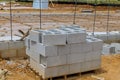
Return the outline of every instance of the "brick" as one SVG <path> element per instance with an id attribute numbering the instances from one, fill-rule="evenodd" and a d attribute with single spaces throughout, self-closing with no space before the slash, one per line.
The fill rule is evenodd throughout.
<path id="1" fill-rule="evenodd" d="M 67 57 L 67 64 L 71 64 L 75 63 L 84 62 L 85 60 L 85 54 L 69 54 Z"/>

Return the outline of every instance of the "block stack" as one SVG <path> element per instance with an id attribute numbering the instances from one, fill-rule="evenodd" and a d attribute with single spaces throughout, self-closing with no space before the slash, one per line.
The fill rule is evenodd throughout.
<path id="1" fill-rule="evenodd" d="M 44 78 L 58 77 L 59 76 L 71 74 L 93 70 L 100 68 L 101 62 L 101 52 L 103 43 L 101 40 L 91 37 L 87 37 L 86 32 L 86 30 L 81 28 L 78 26 L 62 26 L 57 29 L 47 30 L 36 30 L 30 31 L 30 35 L 26 38 L 26 45 L 27 47 L 26 52 L 29 57 L 30 55 L 30 66 Z"/>

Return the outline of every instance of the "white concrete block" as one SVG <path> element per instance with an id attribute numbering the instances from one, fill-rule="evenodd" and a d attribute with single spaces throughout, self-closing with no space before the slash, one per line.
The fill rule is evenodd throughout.
<path id="1" fill-rule="evenodd" d="M 92 52 L 93 50 L 93 43 L 86 40 L 87 41 L 83 43 L 82 46 L 82 51 L 83 53 Z"/>
<path id="2" fill-rule="evenodd" d="M 39 42 L 37 43 L 41 42 L 40 32 L 33 30 L 31 30 L 29 34 L 29 37 L 32 41 Z"/>
<path id="3" fill-rule="evenodd" d="M 42 55 L 46 57 L 51 56 L 57 56 L 58 52 L 57 50 L 57 46 L 55 46 L 49 45 L 51 46 L 47 45 L 44 45 L 40 43 L 39 43 L 37 44 L 36 44 L 35 48 L 32 48 L 32 50 L 35 50 L 33 51 L 38 52 Z"/>
<path id="4" fill-rule="evenodd" d="M 25 43 L 24 41 L 26 47 L 30 49 L 30 41 L 29 37 L 26 37 L 25 39 Z"/>
<path id="5" fill-rule="evenodd" d="M 85 54 L 69 54 L 67 57 L 67 64 L 71 64 L 75 63 L 84 62 L 85 60 Z"/>
<path id="6" fill-rule="evenodd" d="M 30 67 L 37 72 L 39 71 L 39 66 L 38 68 L 39 63 L 35 62 L 37 61 L 31 58 L 30 59 Z"/>
<path id="7" fill-rule="evenodd" d="M 74 43 L 78 43 L 85 42 L 86 36 L 86 31 L 79 30 L 81 29 L 79 28 L 78 28 L 74 30 L 74 27 L 72 30 L 72 27 L 68 27 L 70 28 L 62 28 L 57 30 L 65 34 L 66 34 L 67 40 L 68 45 L 69 44 Z M 77 29 L 78 29 L 78 30 L 77 31 Z"/>
<path id="8" fill-rule="evenodd" d="M 58 76 L 62 76 L 68 74 L 69 74 L 69 66 L 67 65 L 63 65 L 61 66 L 57 66 L 58 70 Z"/>
<path id="9" fill-rule="evenodd" d="M 40 64 L 39 65 L 39 72 L 42 76 L 44 78 L 49 78 L 58 76 L 58 68 L 56 67 L 52 67 L 48 68 Z"/>
<path id="10" fill-rule="evenodd" d="M 106 46 L 103 46 L 102 53 L 105 54 L 110 54 L 110 47 L 112 46 L 108 45 L 104 45 Z"/>
<path id="11" fill-rule="evenodd" d="M 83 66 L 83 62 L 81 62 L 79 63 L 70 64 L 69 67 L 69 74 L 72 74 L 82 72 L 83 67 L 82 69 Z"/>
<path id="12" fill-rule="evenodd" d="M 88 61 L 84 62 L 83 67 L 84 65 L 83 70 L 84 72 L 87 71 L 98 69 L 101 67 L 101 60 L 91 60 L 93 61 Z"/>
<path id="13" fill-rule="evenodd" d="M 85 53 L 85 61 L 89 61 L 94 60 L 101 59 L 102 52 L 100 51 L 91 51 L 93 52 L 89 52 Z"/>
<path id="14" fill-rule="evenodd" d="M 28 49 L 26 49 L 26 53 L 29 57 L 30 55 L 30 58 L 34 59 L 36 62 L 40 63 L 40 54 L 38 53 L 36 53 Z"/>
<path id="15" fill-rule="evenodd" d="M 67 64 L 67 58 L 66 60 L 67 56 L 65 55 L 61 55 L 63 56 L 58 56 L 46 57 L 42 56 L 40 57 L 41 61 L 40 59 L 41 63 L 39 64 L 42 64 L 46 66 L 47 67 L 51 67 L 56 66 L 63 65 Z"/>
<path id="16" fill-rule="evenodd" d="M 68 44 L 69 45 L 57 46 L 58 54 L 59 55 L 63 55 L 70 54 L 70 45 Z"/>
<path id="17" fill-rule="evenodd" d="M 93 45 L 93 51 L 95 51 L 102 50 L 103 42 L 102 40 L 96 38 L 90 37 L 92 38 L 87 38 L 87 41 L 91 42 Z"/>
<path id="18" fill-rule="evenodd" d="M 45 33 L 42 35 L 42 43 L 45 45 L 66 45 L 66 35 L 59 32 L 54 32 L 50 31 Z"/>
<path id="19" fill-rule="evenodd" d="M 77 43 L 79 44 L 71 44 L 70 49 L 71 52 L 69 53 L 74 54 L 82 54 L 83 52 L 82 48 L 83 50 L 83 44 L 81 43 Z"/>
<path id="20" fill-rule="evenodd" d="M 7 50 L 8 48 L 8 42 L 0 42 L 0 50 Z"/>

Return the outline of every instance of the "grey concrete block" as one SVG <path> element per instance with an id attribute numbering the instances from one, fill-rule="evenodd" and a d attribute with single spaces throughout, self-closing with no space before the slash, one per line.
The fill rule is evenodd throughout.
<path id="1" fill-rule="evenodd" d="M 43 63 L 43 65 L 45 65 L 47 67 L 51 67 L 56 66 L 63 65 L 67 64 L 67 58 L 66 57 L 68 56 L 65 55 L 61 55 L 63 56 L 56 56 L 48 57 L 40 56 L 43 57 L 39 59 L 42 59 L 39 61 L 42 61 L 40 64 Z M 43 59 L 44 59 L 45 60 L 43 60 Z"/>
<path id="2" fill-rule="evenodd" d="M 54 46 L 50 45 L 52 46 L 46 45 L 46 46 L 40 43 L 36 44 L 35 48 L 31 49 L 34 50 L 36 52 L 38 52 L 42 55 L 46 57 L 51 56 L 57 56 L 58 52 L 57 50 L 57 46 Z"/>
<path id="3" fill-rule="evenodd" d="M 82 54 L 83 52 L 82 48 L 83 50 L 83 44 L 81 43 L 77 43 L 79 44 L 71 44 L 70 49 L 71 52 L 69 53 L 74 54 Z"/>
<path id="4" fill-rule="evenodd" d="M 67 57 L 67 64 L 71 64 L 75 63 L 84 62 L 85 60 L 85 54 L 69 54 Z"/>
<path id="5" fill-rule="evenodd" d="M 82 72 L 83 66 L 83 62 L 79 62 L 81 63 L 77 63 L 71 64 L 69 66 L 69 74 L 72 74 Z"/>
<path id="6" fill-rule="evenodd" d="M 99 60 L 95 60 L 89 61 L 84 62 L 83 67 L 84 65 L 83 70 L 84 72 L 87 71 L 98 69 L 101 67 L 101 60 L 97 59 Z"/>
<path id="7" fill-rule="evenodd" d="M 86 40 L 87 41 L 83 43 L 82 46 L 82 51 L 83 53 L 92 52 L 93 50 L 93 43 Z"/>
<path id="8" fill-rule="evenodd" d="M 62 46 L 57 46 L 58 54 L 59 55 L 65 55 L 70 54 L 70 45 L 64 45 Z"/>
<path id="9" fill-rule="evenodd" d="M 40 38 L 40 32 L 33 30 L 31 30 L 29 34 L 30 41 L 31 40 L 39 43 L 41 39 Z"/>
<path id="10" fill-rule="evenodd" d="M 91 51 L 93 52 L 89 52 L 85 53 L 85 61 L 89 61 L 94 60 L 101 59 L 102 52 L 100 51 Z"/>
<path id="11" fill-rule="evenodd" d="M 92 43 L 93 45 L 93 51 L 95 51 L 102 50 L 103 42 L 102 40 L 96 38 L 90 37 L 92 38 L 87 38 L 87 41 Z"/>
<path id="12" fill-rule="evenodd" d="M 53 67 L 47 68 L 44 66 L 40 64 L 39 64 L 38 68 L 39 66 L 39 72 L 42 76 L 44 78 L 49 78 L 58 76 L 58 68 L 57 67 Z"/>
<path id="13" fill-rule="evenodd" d="M 68 74 L 69 74 L 69 66 L 67 65 L 63 65 L 61 66 L 57 66 L 58 70 L 57 69 L 58 75 L 58 76 L 62 76 Z"/>
<path id="14" fill-rule="evenodd" d="M 8 48 L 8 42 L 0 42 L 0 50 L 7 50 Z"/>
<path id="15" fill-rule="evenodd" d="M 42 43 L 45 45 L 66 45 L 66 35 L 59 32 L 54 32 L 50 31 L 48 32 L 43 34 L 42 37 Z"/>
<path id="16" fill-rule="evenodd" d="M 33 59 L 38 63 L 40 63 L 40 54 L 38 53 L 36 53 L 28 49 L 26 49 L 26 53 L 29 57 Z"/>

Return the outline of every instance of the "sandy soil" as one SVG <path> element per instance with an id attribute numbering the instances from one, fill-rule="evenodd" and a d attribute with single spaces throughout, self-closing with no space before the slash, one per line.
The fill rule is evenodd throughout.
<path id="1" fill-rule="evenodd" d="M 74 5 L 62 4 L 55 4 L 55 7 L 50 7 L 49 9 L 43 10 L 42 9 L 42 14 L 45 16 L 42 16 L 42 29 L 54 28 L 64 24 L 68 25 L 73 24 L 74 16 Z M 28 28 L 31 27 L 34 29 L 39 29 L 40 25 L 40 23 L 39 10 L 37 9 L 27 8 L 23 8 L 26 6 L 21 7 L 21 10 L 20 7 L 13 7 L 14 9 L 12 11 L 13 15 L 12 17 L 13 35 L 18 34 L 19 34 L 17 30 L 20 29 L 24 30 L 22 31 L 27 31 Z M 76 24 L 81 26 L 82 27 L 87 29 L 87 31 L 92 31 L 94 22 L 94 13 L 81 13 L 81 9 L 82 10 L 90 9 L 93 10 L 95 9 L 91 6 L 85 5 L 78 5 L 77 8 Z M 103 7 L 98 6 L 97 9 L 97 14 L 95 27 L 95 31 L 106 31 L 107 27 L 107 21 L 108 15 L 107 17 L 108 12 L 107 11 L 107 7 L 103 6 Z M 8 8 L 8 9 L 4 10 L 0 10 L 0 36 L 10 35 L 10 19 L 9 12 L 9 7 L 5 7 Z M 109 27 L 109 31 L 120 31 L 120 7 L 110 7 L 110 11 Z M 19 14 L 21 15 L 18 15 Z"/>
<path id="2" fill-rule="evenodd" d="M 98 80 L 92 77 L 91 76 L 93 75 L 98 77 L 103 78 L 106 80 L 119 80 L 120 78 L 119 73 L 120 75 L 120 55 L 109 55 L 105 56 L 102 56 L 102 65 L 101 69 L 98 70 L 85 73 L 81 73 L 83 74 L 80 76 L 76 75 L 68 77 L 68 80 Z M 9 71 L 6 77 L 7 79 L 8 80 L 40 80 L 40 78 L 30 67 L 29 68 L 27 64 L 29 64 L 28 60 L 21 59 L 17 60 L 15 59 L 13 60 L 1 60 L 0 63 L 0 68 L 5 69 L 7 69 Z M 59 78 L 56 80 L 63 80 L 63 78 Z"/>

